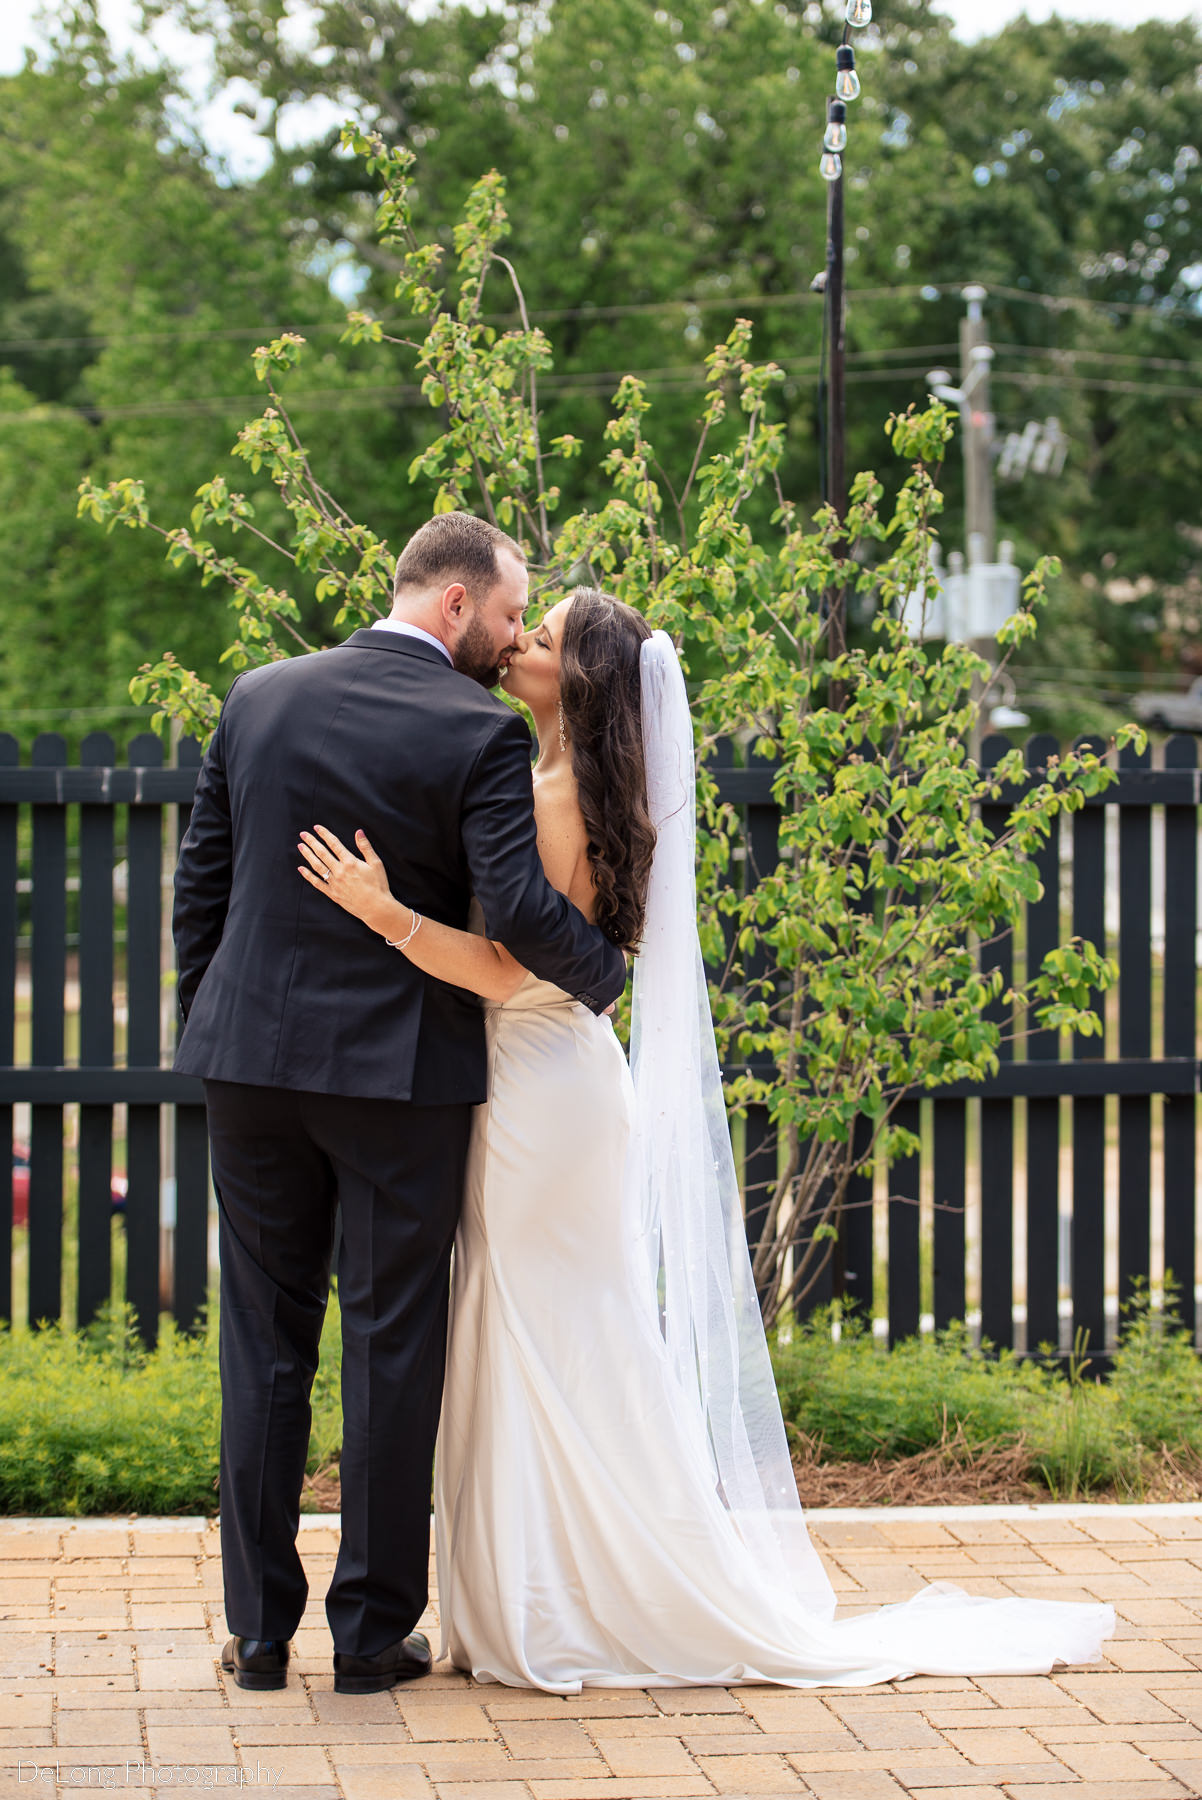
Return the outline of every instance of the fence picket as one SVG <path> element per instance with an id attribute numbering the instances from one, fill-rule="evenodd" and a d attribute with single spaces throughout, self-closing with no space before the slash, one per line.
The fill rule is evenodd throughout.
<path id="1" fill-rule="evenodd" d="M 1013 1245 L 1013 1100 L 984 1097 L 980 1102 L 981 1238 L 981 1334 L 1000 1347 L 1014 1347 Z M 1004 991 L 1013 980 L 1013 945 L 1010 935 L 981 949 L 981 969 L 1001 971 Z M 1009 812 L 1004 803 L 982 805 L 981 816 L 985 828 L 995 837 L 1004 834 Z M 984 740 L 981 759 L 983 768 L 995 768 L 1011 747 L 1006 737 L 992 736 Z M 1000 998 L 989 1006 L 985 1015 L 1001 1027 L 1005 1038 L 1012 1025 L 1012 1012 Z M 1013 1061 L 1013 1045 L 1003 1040 L 998 1052 L 1001 1063 Z"/>
<path id="2" fill-rule="evenodd" d="M 1074 1341 L 1080 1338 L 1097 1364 L 1105 1355 L 1107 1344 L 1105 1305 L 1105 1164 L 1106 1100 L 1100 1096 L 1076 1097 L 1072 1101 L 1072 1190 L 1071 1279 Z M 1102 950 L 1106 949 L 1106 809 L 1100 806 L 1075 812 L 1072 823 L 1073 869 L 1072 932 Z M 1096 1061 L 1106 1056 L 1106 1038 L 1076 1036 L 1073 1041 L 1073 1061 Z M 1098 738 L 1082 738 L 1077 744 L 1103 755 L 1106 741 Z M 1095 990 L 1091 996 L 1091 1007 L 1105 1020 L 1105 996 Z"/>
<path id="3" fill-rule="evenodd" d="M 1119 1056 L 1137 1058 L 1151 1056 L 1151 808 L 1124 808 L 1119 814 Z M 1122 1096 L 1119 1100 L 1119 1201 L 1118 1242 L 1120 1307 L 1130 1296 L 1134 1282 L 1150 1273 L 1151 1183 L 1151 1099 L 1143 1096 Z M 1151 767 L 1151 753 L 1129 744 L 1119 749 L 1119 769 L 1146 769 Z"/>
<path id="4" fill-rule="evenodd" d="M 15 1053 L 18 909 L 17 904 L 17 847 L 18 807 L 12 802 L 0 802 L 0 1060 L 12 1064 Z M 13 1185 L 14 1149 L 14 1117 L 11 1102 L 0 1104 L 0 1154 L 10 1172 L 0 1196 L 0 1322 L 12 1320 Z M 15 768 L 20 760 L 17 740 L 8 733 L 0 736 L 0 770 Z"/>
<path id="5" fill-rule="evenodd" d="M 1026 1102 L 1026 1349 L 1031 1352 L 1044 1343 L 1059 1349 L 1059 1208 L 1060 1098 L 1030 1098 Z M 1027 980 L 1038 972 L 1047 953 L 1058 947 L 1062 940 L 1060 921 L 1060 822 L 1053 819 L 1048 840 L 1031 857 L 1043 889 L 1043 897 L 1027 906 Z M 1049 760 L 1060 753 L 1057 739 L 1040 733 L 1030 739 L 1026 748 L 1026 766 L 1033 772 L 1046 770 Z M 1033 1061 L 1059 1061 L 1059 1033 L 1036 1029 L 1027 1040 L 1027 1057 Z"/>
<path id="6" fill-rule="evenodd" d="M 935 1329 L 943 1329 L 953 1321 L 966 1318 L 966 1228 L 967 1102 L 962 1100 L 933 1100 L 933 1178 L 934 1200 L 933 1241 L 933 1312 Z"/>
<path id="7" fill-rule="evenodd" d="M 184 1329 L 192 1329 L 200 1320 L 207 1302 L 209 1179 L 208 1142 L 204 1105 L 178 1104 L 175 1109 L 175 1168 L 177 1217 L 174 1248 L 173 1279 L 173 1309 L 176 1322 Z M 178 759 L 180 768 L 198 770 L 201 762 L 201 747 L 189 739 L 179 744 Z M 187 828 L 191 806 L 181 805 L 175 809 L 176 847 Z"/>
<path id="8" fill-rule="evenodd" d="M 749 1106 L 746 1111 L 744 1163 L 743 1173 L 747 1238 L 752 1247 L 759 1241 L 778 1174 L 777 1134 L 765 1106 Z M 752 891 L 761 878 L 774 872 L 778 859 L 778 811 L 772 804 L 755 803 L 746 807 L 747 833 L 746 891 Z M 758 950 L 747 960 L 748 977 L 758 979 L 771 974 L 764 952 Z M 772 1071 L 772 1059 L 762 1054 L 746 1066 L 758 1074 Z"/>
<path id="9" fill-rule="evenodd" d="M 32 911 L 31 988 L 31 1058 L 36 1066 L 56 1067 L 63 1062 L 66 959 L 66 813 L 60 805 L 38 804 L 32 808 L 32 869 L 37 902 Z M 62 1104 L 39 1103 L 30 1109 L 29 1319 L 34 1323 L 50 1322 L 61 1317 L 64 1135 Z M 59 734 L 43 734 L 33 743 L 32 764 L 37 769 L 59 769 L 66 765 L 66 744 Z"/>
<path id="10" fill-rule="evenodd" d="M 128 853 L 127 966 L 128 1018 L 127 1061 L 129 1068 L 160 1066 L 160 966 L 162 807 L 132 804 L 128 812 Z M 155 1105 L 129 1105 L 127 1129 L 127 1298 L 137 1313 L 141 1335 L 148 1344 L 155 1342 L 160 1301 L 160 1108 Z M 129 746 L 130 768 L 151 769 L 162 765 L 162 746 L 155 736 L 141 733 Z"/>
<path id="11" fill-rule="evenodd" d="M 81 804 L 79 831 L 80 856 L 79 907 L 80 1066 L 91 1068 L 111 1067 L 114 1052 L 113 957 L 114 908 L 113 904 L 114 808 L 107 803 Z M 112 1280 L 111 1255 L 112 1209 L 112 1107 L 84 1103 L 80 1109 L 78 1212 L 78 1242 L 79 1254 L 77 1320 L 82 1325 L 90 1322 L 110 1295 Z M 111 768 L 116 760 L 113 740 L 106 733 L 86 736 L 80 751 L 80 766 Z"/>
<path id="12" fill-rule="evenodd" d="M 873 1231 L 873 1174 L 870 1168 L 851 1177 L 846 1191 L 839 1221 L 839 1235 L 833 1291 L 857 1308 L 862 1319 L 871 1320 L 874 1312 L 873 1274 L 874 1258 Z M 857 1155 L 865 1155 L 873 1133 L 869 1121 L 862 1117 L 856 1120 L 854 1143 Z"/>
<path id="13" fill-rule="evenodd" d="M 1196 1015 L 1198 920 L 1197 912 L 1198 810 L 1196 804 L 1165 806 L 1165 906 L 1163 1055 L 1190 1058 L 1196 1055 L 1197 1022 Z M 1192 1339 L 1197 1327 L 1195 1288 L 1197 1095 L 1170 1095 L 1163 1103 L 1164 1262 L 1177 1281 L 1180 1316 Z M 1170 738 L 1165 747 L 1165 768 L 1197 770 L 1198 760 L 1196 739 L 1182 736 Z"/>
<path id="14" fill-rule="evenodd" d="M 889 1176 L 888 1223 L 888 1310 L 890 1343 L 917 1333 L 920 1321 L 920 1155 L 916 1153 L 895 1161 Z M 907 1099 L 896 1109 L 895 1120 L 896 1125 L 918 1135 L 921 1124 L 921 1101 Z"/>

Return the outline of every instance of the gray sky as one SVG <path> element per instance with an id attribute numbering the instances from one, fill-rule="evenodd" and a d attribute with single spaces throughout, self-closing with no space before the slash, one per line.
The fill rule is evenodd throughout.
<path id="1" fill-rule="evenodd" d="M 1036 22 L 1056 13 L 1065 18 L 1106 21 L 1129 27 L 1153 17 L 1171 19 L 1190 16 L 1202 22 L 1202 0 L 1060 0 L 974 0 L 941 0 L 941 10 L 952 18 L 958 35 L 967 40 L 992 33 L 1023 12 Z M 209 93 L 211 70 L 203 53 L 198 56 L 196 42 L 184 34 L 159 25 L 152 40 L 159 51 L 185 70 L 193 99 L 190 112 L 213 151 L 227 159 L 236 174 L 250 174 L 259 166 L 263 153 L 249 121 L 231 110 L 238 93 L 228 90 L 213 99 Z M 0 73 L 20 68 L 24 48 L 37 40 L 35 21 L 43 0 L 5 0 L 0 12 Z M 136 48 L 136 0 L 99 0 L 100 15 L 118 51 Z M 342 118 L 342 108 L 312 103 L 288 123 L 300 142 Z M 878 16 L 886 10 L 889 0 L 878 0 Z"/>

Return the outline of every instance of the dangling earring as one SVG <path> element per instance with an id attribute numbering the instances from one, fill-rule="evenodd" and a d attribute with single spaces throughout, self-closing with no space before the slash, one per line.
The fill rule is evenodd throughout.
<path id="1" fill-rule="evenodd" d="M 565 725 L 565 716 L 562 702 L 559 702 L 557 707 L 558 717 L 558 729 L 559 747 L 562 752 L 566 752 L 567 744 Z"/>

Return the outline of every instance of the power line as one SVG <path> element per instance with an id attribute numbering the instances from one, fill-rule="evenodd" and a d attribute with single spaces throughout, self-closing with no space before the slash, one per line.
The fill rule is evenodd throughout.
<path id="1" fill-rule="evenodd" d="M 185 326 L 154 332 L 114 333 L 0 340 L 0 354 L 30 354 L 49 349 L 90 348 L 101 349 L 124 344 L 217 341 L 267 341 L 288 329 L 307 336 L 344 331 L 345 320 L 301 324 L 191 329 Z M 537 324 L 763 308 L 821 306 L 822 296 L 807 289 L 780 293 L 736 296 L 712 294 L 663 301 L 527 310 L 530 321 Z M 1151 317 L 1162 322 L 1202 323 L 1202 311 L 1176 302 L 1171 312 L 1162 305 L 1101 300 L 1080 296 L 1060 296 L 989 284 L 991 295 L 1061 313 L 1072 310 Z M 848 304 L 905 298 L 935 299 L 960 294 L 964 283 L 959 281 L 848 289 Z M 480 315 L 485 322 L 496 325 L 517 322 L 520 314 L 508 311 Z M 377 319 L 384 330 L 405 330 L 421 323 L 415 319 Z"/>
<path id="2" fill-rule="evenodd" d="M 1052 375 L 1035 372 L 1007 371 L 994 371 L 993 380 L 1025 388 L 1036 387 L 1064 387 L 1098 391 L 1135 394 L 1148 397 L 1159 396 L 1174 398 L 1186 398 L 1202 395 L 1202 385 L 1166 384 L 1069 375 Z"/>
<path id="3" fill-rule="evenodd" d="M 1134 366 L 1159 369 L 1191 371 L 1202 370 L 1202 357 L 1176 359 L 1149 356 L 1037 346 L 1003 344 L 993 346 L 998 354 L 1029 356 L 1071 363 L 1084 362 L 1120 366 Z"/>
<path id="4" fill-rule="evenodd" d="M 63 418 L 79 418 L 96 422 L 124 418 L 215 417 L 228 410 L 246 411 L 263 405 L 262 390 L 257 393 L 120 403 L 87 407 L 44 406 L 0 414 L 0 432 L 5 426 L 50 423 Z M 542 379 L 541 390 L 546 397 L 612 398 L 615 385 L 625 374 L 637 377 L 651 394 L 703 390 L 709 377 L 702 367 L 681 366 L 652 370 L 584 372 L 559 378 Z M 1021 388 L 1044 387 L 1137 394 L 1144 397 L 1187 398 L 1202 396 L 1202 386 L 1138 381 L 1079 375 L 1074 372 L 1052 373 L 1007 369 L 994 371 L 994 380 Z M 425 412 L 430 409 L 419 387 L 409 384 L 290 393 L 287 404 L 291 412 L 374 410 L 390 404 Z M 848 369 L 847 382 L 862 385 L 905 380 L 926 381 L 930 366 L 926 360 L 907 366 Z M 786 377 L 802 379 L 814 374 L 819 358 L 811 357 L 779 363 Z M 914 349 L 880 354 L 914 357 Z M 875 353 L 864 352 L 855 354 L 868 361 Z M 949 347 L 925 347 L 934 354 Z"/>

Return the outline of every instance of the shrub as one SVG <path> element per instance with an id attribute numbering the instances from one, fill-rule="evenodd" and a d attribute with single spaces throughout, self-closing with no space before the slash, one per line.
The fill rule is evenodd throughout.
<path id="1" fill-rule="evenodd" d="M 92 1332 L 79 1333 L 57 1326 L 0 1336 L 0 1512 L 73 1515 L 110 1512 L 201 1513 L 215 1510 L 219 1405 L 215 1348 L 206 1337 L 187 1338 L 166 1325 L 154 1353 L 139 1348 L 132 1313 L 109 1314 Z"/>
<path id="2" fill-rule="evenodd" d="M 216 1331 L 185 1337 L 165 1319 L 154 1351 L 142 1347 L 131 1309 L 114 1309 L 82 1333 L 54 1325 L 35 1332 L 0 1332 L 0 1514 L 77 1515 L 118 1512 L 207 1514 L 217 1511 L 220 1408 Z M 339 1394 L 340 1342 L 337 1301 L 333 1298 L 327 1316 L 320 1369 L 313 1396 L 314 1417 L 308 1464 L 311 1472 L 335 1459 L 342 1438 Z"/>
<path id="3" fill-rule="evenodd" d="M 1045 1404 L 1051 1374 L 1004 1351 L 995 1359 L 974 1347 L 959 1324 L 933 1337 L 905 1339 L 890 1351 L 876 1343 L 858 1320 L 843 1321 L 839 1342 L 831 1341 L 827 1314 L 820 1312 L 773 1354 L 777 1383 L 786 1422 L 798 1433 L 821 1442 L 824 1459 L 868 1461 L 875 1455 L 910 1455 L 936 1445 L 959 1425 L 973 1448 L 994 1447 L 1024 1436 Z"/>

